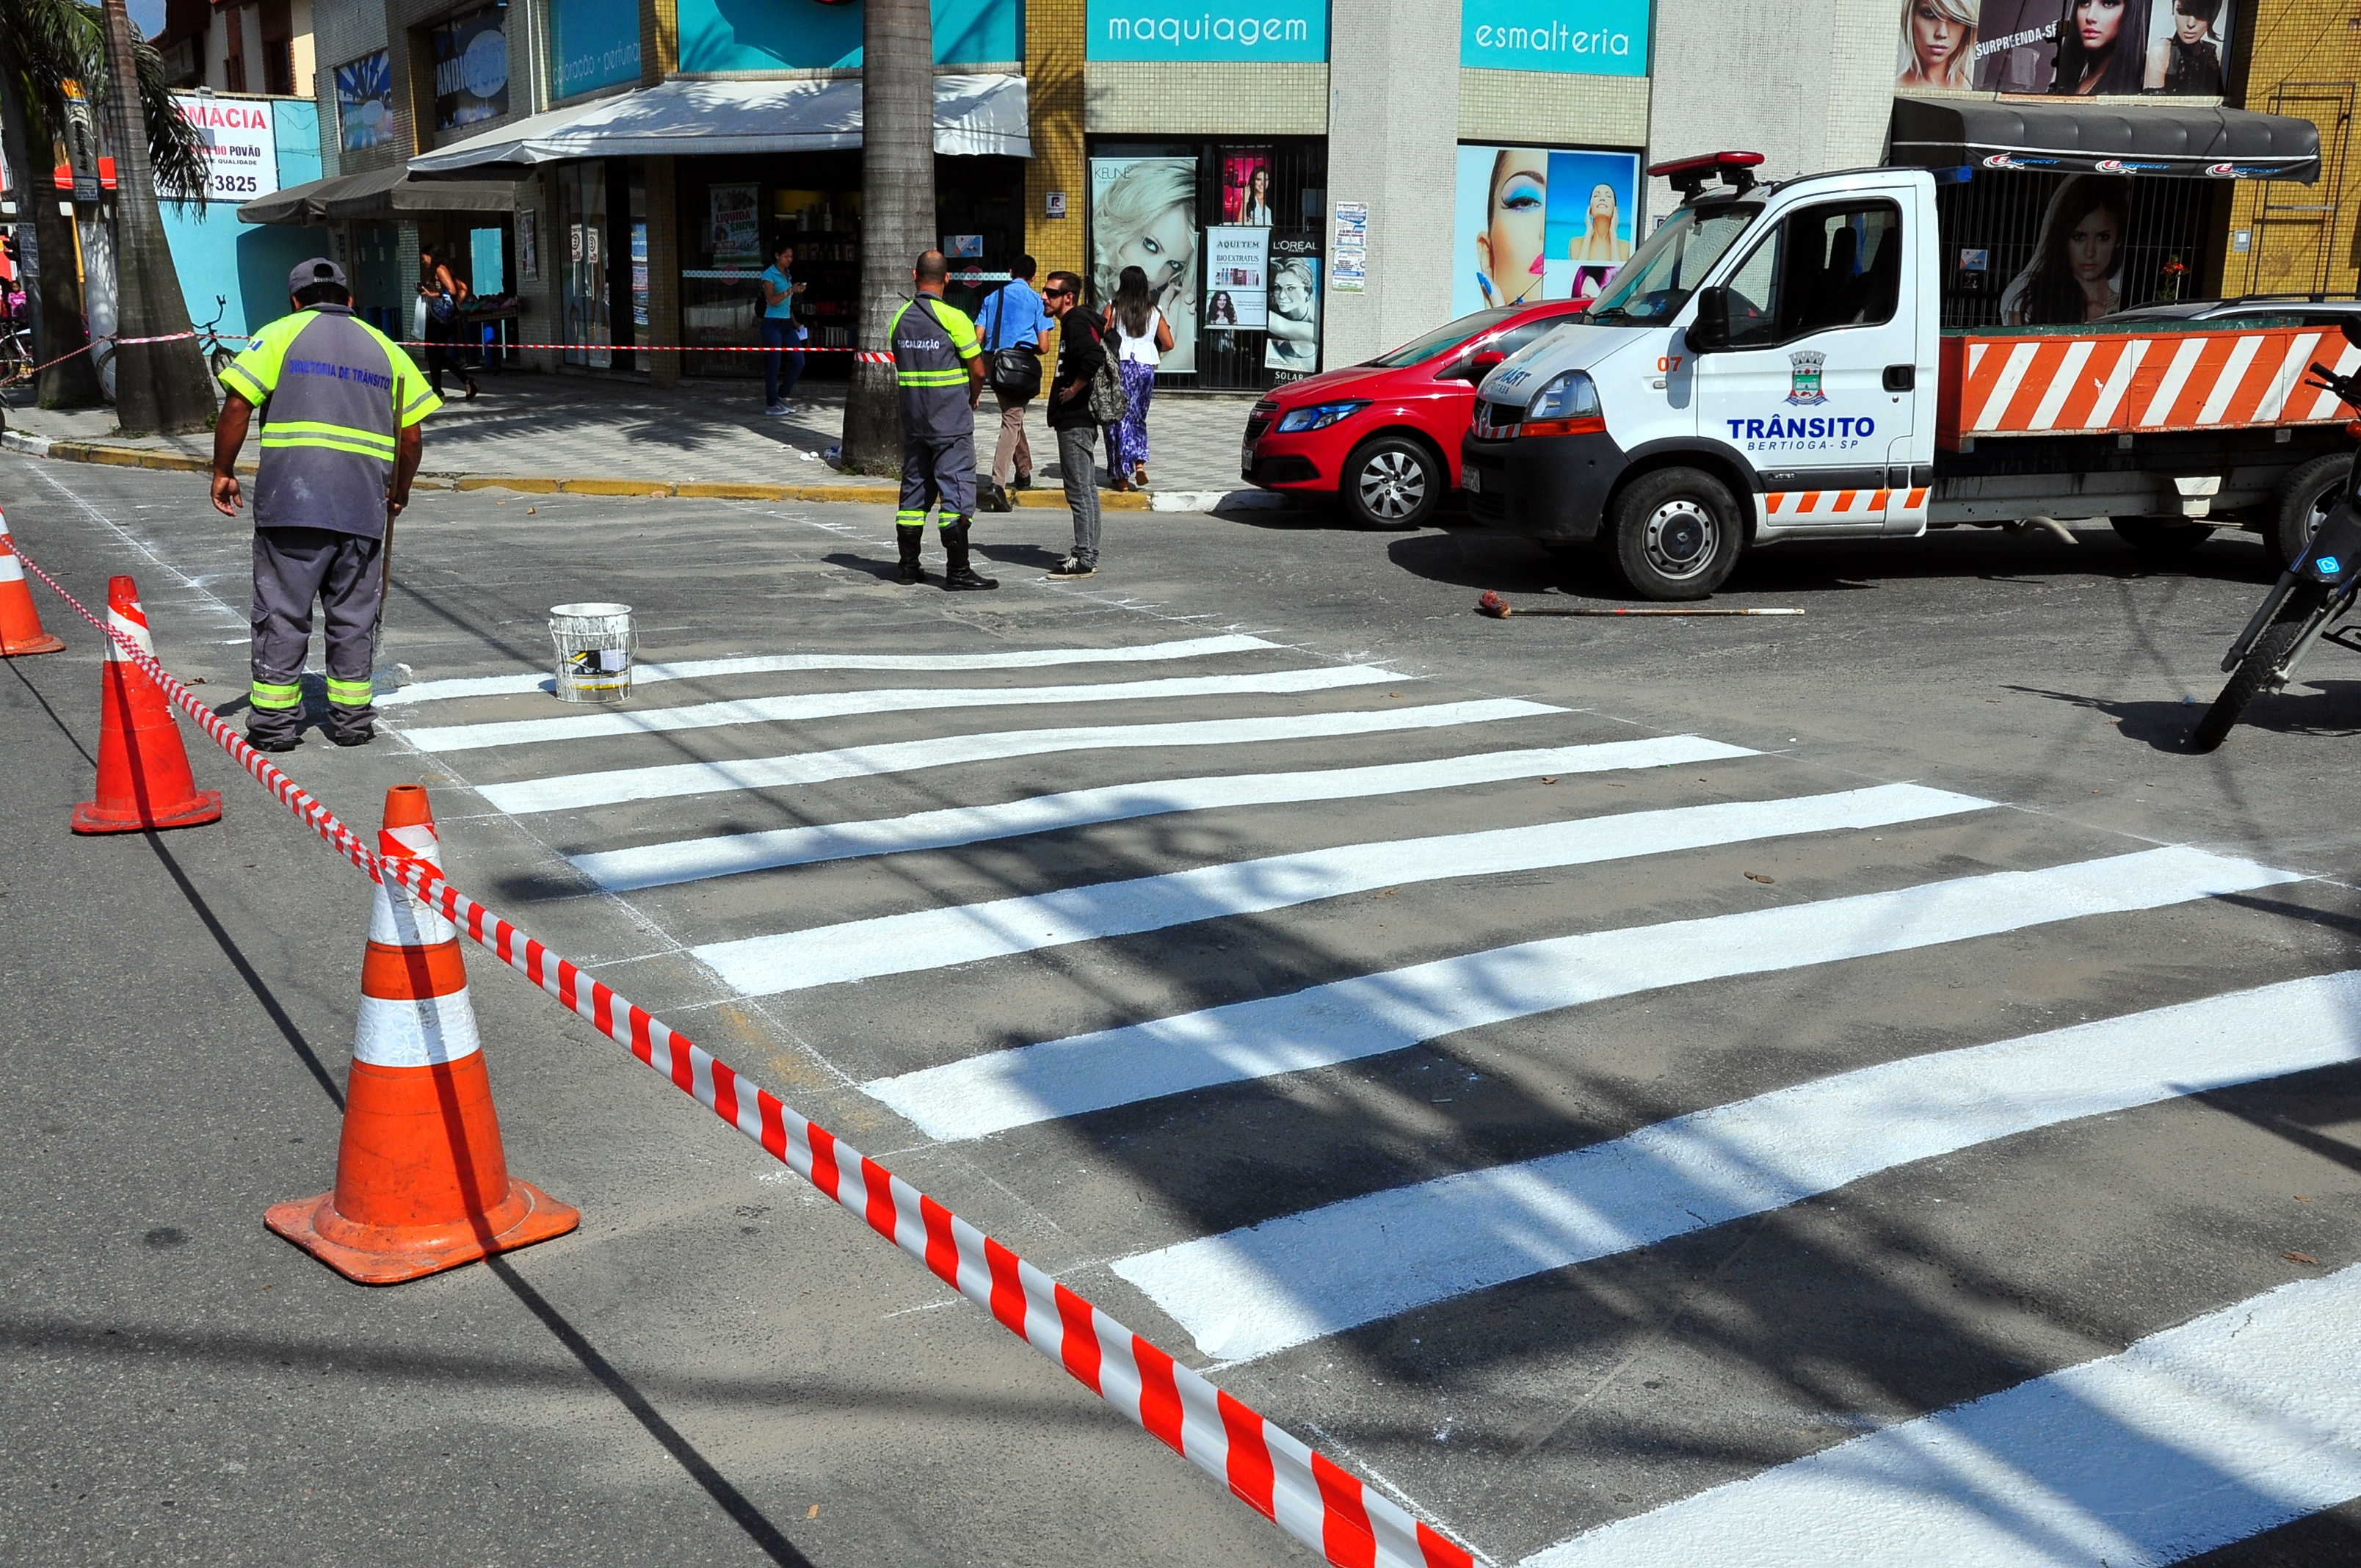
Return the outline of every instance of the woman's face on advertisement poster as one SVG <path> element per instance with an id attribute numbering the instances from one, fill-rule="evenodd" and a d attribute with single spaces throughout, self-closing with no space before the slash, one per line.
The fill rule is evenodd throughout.
<path id="1" fill-rule="evenodd" d="M 1308 291 L 1302 280 L 1293 270 L 1279 273 L 1273 282 L 1273 306 L 1279 313 L 1291 319 L 1301 319 L 1305 313 L 1308 302 Z"/>
<path id="2" fill-rule="evenodd" d="M 1922 71 L 1931 75 L 1946 67 L 1960 41 L 1964 25 L 1954 20 L 1931 0 L 1919 0 L 1913 13 L 1912 40 L 1916 56 Z"/>
<path id="3" fill-rule="evenodd" d="M 2120 236 L 2121 222 L 2115 214 L 2103 206 L 2083 216 L 2067 238 L 2067 257 L 2077 281 L 2087 284 L 2102 281 L 2112 273 Z"/>
<path id="4" fill-rule="evenodd" d="M 2125 10 L 2124 0 L 2076 0 L 2075 21 L 2084 49 L 2089 52 L 2103 52 L 2113 49 L 2120 34 Z"/>
<path id="5" fill-rule="evenodd" d="M 2192 15 L 2176 6 L 2174 14 L 2175 26 L 2180 39 L 2185 44 L 2192 46 L 2203 40 L 2211 25 L 2203 16 Z"/>
<path id="6" fill-rule="evenodd" d="M 1515 302 L 1538 295 L 1543 277 L 1547 192 L 1546 153 L 1521 149 L 1511 154 L 1491 192 L 1488 271 L 1502 302 Z"/>
<path id="7" fill-rule="evenodd" d="M 1268 169 L 1257 166 L 1253 171 L 1250 181 L 1250 188 L 1257 203 L 1266 203 L 1269 192 L 1270 179 Z"/>
<path id="8" fill-rule="evenodd" d="M 1603 218 L 1612 220 L 1618 214 L 1618 200 L 1613 188 L 1605 182 L 1594 187 L 1589 204 L 1589 214 L 1595 220 Z"/>
<path id="9" fill-rule="evenodd" d="M 1166 291 L 1183 275 L 1193 254 L 1194 226 L 1187 208 L 1176 203 L 1163 209 L 1138 235 L 1120 248 L 1115 259 L 1115 269 L 1137 265 L 1147 275 L 1151 293 Z"/>

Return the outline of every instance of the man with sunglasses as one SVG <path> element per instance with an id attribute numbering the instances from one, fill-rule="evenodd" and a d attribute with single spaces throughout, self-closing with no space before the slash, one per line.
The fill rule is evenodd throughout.
<path id="1" fill-rule="evenodd" d="M 1060 325 L 1060 347 L 1053 383 L 1049 391 L 1047 417 L 1058 444 L 1064 492 L 1073 517 L 1074 550 L 1048 575 L 1060 580 L 1085 577 L 1094 574 L 1102 532 L 1094 459 L 1099 429 L 1090 411 L 1090 389 L 1105 358 L 1099 325 L 1090 312 L 1081 308 L 1082 280 L 1073 272 L 1059 271 L 1049 274 L 1042 295 L 1045 307 Z"/>

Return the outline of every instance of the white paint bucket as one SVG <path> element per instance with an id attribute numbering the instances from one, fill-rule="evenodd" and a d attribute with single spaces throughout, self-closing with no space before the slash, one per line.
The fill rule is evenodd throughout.
<path id="1" fill-rule="evenodd" d="M 635 643 L 629 604 L 584 602 L 552 607 L 548 624 L 555 650 L 555 693 L 561 701 L 620 703 L 629 696 L 631 685 L 631 657 Z"/>

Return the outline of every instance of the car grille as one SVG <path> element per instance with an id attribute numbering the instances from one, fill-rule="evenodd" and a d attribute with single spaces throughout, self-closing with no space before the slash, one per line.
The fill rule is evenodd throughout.
<path id="1" fill-rule="evenodd" d="M 1251 444 L 1268 429 L 1278 411 L 1277 400 L 1266 398 L 1258 400 L 1251 409 L 1246 429 L 1246 441 Z"/>
<path id="2" fill-rule="evenodd" d="M 1523 408 L 1491 403 L 1479 399 L 1475 407 L 1472 433 L 1478 440 L 1506 440 L 1514 438 L 1524 413 Z"/>

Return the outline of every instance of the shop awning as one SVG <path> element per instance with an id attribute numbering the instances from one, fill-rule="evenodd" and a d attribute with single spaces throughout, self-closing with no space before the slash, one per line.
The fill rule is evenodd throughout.
<path id="1" fill-rule="evenodd" d="M 414 159 L 408 167 L 417 174 L 518 172 L 546 162 L 596 158 L 739 154 L 854 149 L 862 146 L 862 83 L 856 79 L 771 81 L 674 81 L 620 95 L 538 115 Z M 1026 82 L 1019 75 L 939 75 L 935 79 L 935 149 L 940 154 L 1030 157 Z"/>
<path id="2" fill-rule="evenodd" d="M 401 214 L 452 212 L 509 214 L 515 208 L 515 185 L 507 181 L 412 181 L 406 169 L 397 166 L 320 180 L 284 189 L 241 205 L 236 212 L 242 222 L 273 225 L 308 225 L 344 219 L 390 218 Z"/>
<path id="3" fill-rule="evenodd" d="M 2312 120 L 2229 108 L 2171 106 L 2080 98 L 2051 101 L 1896 98 L 1892 115 L 1890 164 L 1900 167 L 1984 169 L 2230 179 L 2282 179 L 2312 183 L 2320 173 L 2319 131 Z"/>

